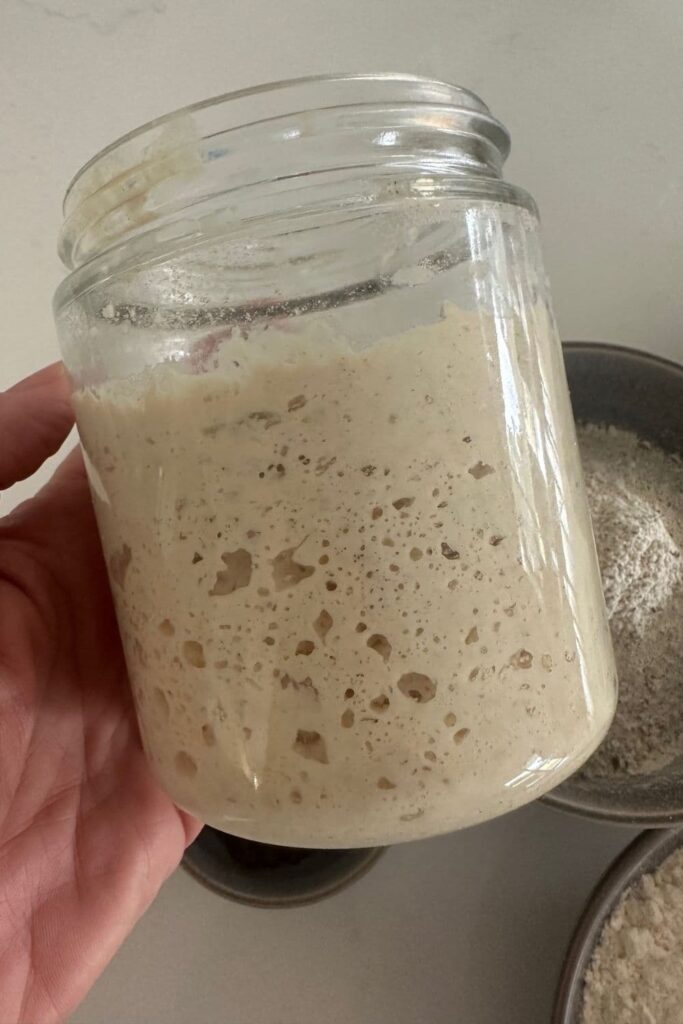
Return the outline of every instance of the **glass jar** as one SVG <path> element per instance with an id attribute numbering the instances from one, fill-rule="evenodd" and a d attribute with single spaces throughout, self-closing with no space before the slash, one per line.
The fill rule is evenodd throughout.
<path id="1" fill-rule="evenodd" d="M 81 171 L 67 193 L 60 253 L 71 272 L 56 294 L 56 317 L 144 743 L 155 776 L 178 804 L 219 829 L 264 842 L 318 847 L 387 844 L 445 832 L 506 812 L 546 792 L 575 770 L 603 738 L 615 708 L 615 674 L 562 361 L 539 245 L 536 209 L 530 196 L 500 179 L 510 139 L 480 100 L 462 88 L 407 76 L 371 75 L 294 81 L 214 99 L 161 119 L 114 143 Z"/>

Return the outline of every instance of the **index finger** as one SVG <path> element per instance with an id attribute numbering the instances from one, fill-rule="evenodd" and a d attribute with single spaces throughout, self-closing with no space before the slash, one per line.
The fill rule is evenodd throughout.
<path id="1" fill-rule="evenodd" d="M 69 396 L 69 382 L 61 362 L 57 362 L 36 372 L 0 394 L 0 491 L 33 474 L 47 458 L 59 449 L 73 427 L 74 417 Z"/>

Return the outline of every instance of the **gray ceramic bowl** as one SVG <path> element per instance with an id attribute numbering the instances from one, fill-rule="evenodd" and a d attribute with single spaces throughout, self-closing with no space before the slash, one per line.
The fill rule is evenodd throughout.
<path id="1" fill-rule="evenodd" d="M 654 871 L 675 849 L 683 846 L 683 828 L 671 830 L 651 830 L 643 833 L 615 860 L 595 889 L 583 913 L 571 942 L 562 970 L 551 1024 L 581 1024 L 585 974 L 605 924 L 618 903 L 623 893 L 644 874 Z"/>
<path id="2" fill-rule="evenodd" d="M 215 893 L 238 902 L 261 908 L 290 908 L 316 902 L 334 894 L 362 877 L 376 863 L 384 848 L 334 849 L 304 849 L 276 846 L 250 841 L 224 833 L 207 826 L 185 852 L 182 865 L 196 880 Z"/>
<path id="3" fill-rule="evenodd" d="M 683 457 L 683 366 L 638 351 L 603 344 L 583 343 L 566 343 L 563 348 L 575 419 L 579 422 L 612 425 L 634 431 L 641 437 Z M 666 827 L 683 821 L 683 756 L 663 769 L 648 776 L 613 779 L 585 779 L 574 775 L 542 799 L 551 806 L 595 819 L 643 827 Z M 683 700 L 683 662 L 680 671 Z"/>

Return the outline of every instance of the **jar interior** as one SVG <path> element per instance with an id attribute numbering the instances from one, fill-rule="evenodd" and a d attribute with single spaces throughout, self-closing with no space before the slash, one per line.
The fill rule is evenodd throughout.
<path id="1" fill-rule="evenodd" d="M 379 845 L 448 831 L 511 809 L 544 792 L 571 773 L 601 740 L 614 708 L 614 670 L 557 335 L 551 314 L 533 203 L 498 177 L 508 138 L 476 97 L 409 77 L 294 83 L 226 100 L 239 123 L 212 133 L 175 117 L 130 136 L 85 170 L 68 196 L 65 238 L 75 269 L 56 296 L 57 321 L 142 733 L 151 766 L 173 800 L 215 827 L 261 842 L 320 848 Z M 190 113 L 200 119 L 225 114 L 220 100 Z M 244 111 L 253 101 L 272 112 Z"/>
<path id="2" fill-rule="evenodd" d="M 138 266 L 91 287 L 65 307 L 59 330 L 74 383 L 77 415 L 146 746 L 155 771 L 177 801 L 214 826 L 263 842 L 342 847 L 400 841 L 472 823 L 525 802 L 570 774 L 602 738 L 615 703 L 613 673 L 560 356 L 532 214 L 514 205 L 480 199 L 400 196 L 376 210 L 320 216 L 309 212 L 246 243 L 220 238 Z"/>

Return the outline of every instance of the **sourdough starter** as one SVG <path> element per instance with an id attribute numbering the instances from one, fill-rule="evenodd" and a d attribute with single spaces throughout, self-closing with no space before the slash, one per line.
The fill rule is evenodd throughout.
<path id="1" fill-rule="evenodd" d="M 569 776 L 602 739 L 614 709 L 614 671 L 573 433 L 555 434 L 547 417 L 548 390 L 516 361 L 514 336 L 482 338 L 483 319 L 448 308 L 441 320 L 359 350 L 327 327 L 253 330 L 248 337 L 225 337 L 211 366 L 162 364 L 136 378 L 78 392 L 75 404 L 146 750 L 159 779 L 178 803 L 216 827 L 256 840 L 303 846 L 346 846 L 395 842 L 453 829 L 513 809 Z M 549 341 L 541 336 L 535 361 L 550 366 Z"/>

